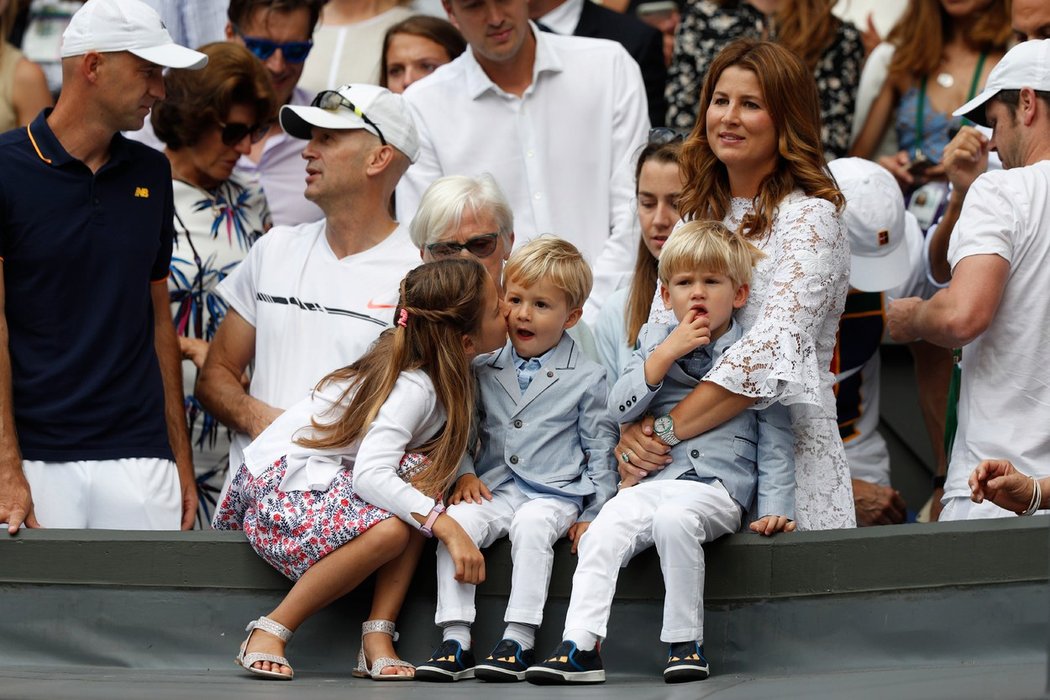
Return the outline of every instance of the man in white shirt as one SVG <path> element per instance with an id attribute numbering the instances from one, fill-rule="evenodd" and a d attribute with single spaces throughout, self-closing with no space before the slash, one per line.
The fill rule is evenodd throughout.
<path id="1" fill-rule="evenodd" d="M 421 155 L 397 188 L 397 208 L 400 219 L 410 220 L 426 187 L 444 175 L 491 173 L 508 197 L 514 212 L 516 241 L 520 244 L 542 233 L 554 233 L 575 243 L 595 271 L 594 288 L 585 308 L 585 318 L 593 318 L 603 300 L 632 273 L 637 247 L 636 217 L 631 207 L 633 193 L 633 160 L 646 139 L 649 123 L 645 91 L 638 65 L 620 45 L 606 40 L 559 36 L 539 31 L 528 19 L 528 0 L 444 0 L 444 7 L 471 47 L 465 54 L 410 87 L 405 96 L 412 109 L 420 133 Z"/>
<path id="2" fill-rule="evenodd" d="M 950 285 L 925 302 L 915 298 L 901 299 L 890 305 L 888 319 L 892 336 L 904 342 L 921 337 L 942 347 L 963 347 L 958 430 L 949 463 L 941 520 L 1005 517 L 1011 513 L 989 502 L 972 504 L 966 480 L 973 468 L 984 459 L 1008 459 L 1039 477 L 1050 475 L 1046 457 L 1050 450 L 1050 385 L 1046 380 L 1046 368 L 1050 363 L 1050 278 L 1046 274 L 1046 262 L 1050 254 L 1050 39 L 1024 42 L 1012 48 L 990 74 L 983 92 L 954 113 L 994 130 L 988 147 L 997 151 L 1006 170 L 984 173 L 969 189 L 949 245 L 948 258 L 953 271 Z"/>
<path id="3" fill-rule="evenodd" d="M 311 137 L 304 150 L 307 197 L 326 213 L 321 221 L 292 227 L 276 226 L 254 245 L 246 259 L 217 288 L 230 307 L 214 339 L 196 387 L 199 400 L 221 422 L 236 431 L 231 444 L 231 474 L 241 462 L 243 448 L 289 406 L 302 399 L 328 372 L 356 361 L 384 328 L 390 327 L 400 279 L 419 262 L 419 252 L 410 241 L 407 230 L 390 217 L 389 201 L 398 180 L 418 154 L 418 137 L 403 98 L 377 86 L 351 85 L 319 94 L 314 107 L 283 106 L 279 119 L 284 130 L 297 138 Z M 250 389 L 246 390 L 240 379 L 254 360 Z"/>

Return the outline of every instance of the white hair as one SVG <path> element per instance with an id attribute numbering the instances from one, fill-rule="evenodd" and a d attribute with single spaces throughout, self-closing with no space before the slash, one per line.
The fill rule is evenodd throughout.
<path id="1" fill-rule="evenodd" d="M 443 177 L 433 182 L 425 192 L 409 228 L 411 240 L 415 246 L 421 250 L 426 246 L 436 242 L 460 226 L 464 212 L 469 209 L 476 217 L 482 214 L 488 214 L 494 219 L 499 233 L 505 242 L 509 243 L 513 228 L 513 215 L 509 204 L 494 178 L 487 172 L 475 177 L 456 175 Z"/>

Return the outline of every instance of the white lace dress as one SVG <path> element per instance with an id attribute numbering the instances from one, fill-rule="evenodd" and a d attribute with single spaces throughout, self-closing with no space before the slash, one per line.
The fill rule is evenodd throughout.
<path id="1" fill-rule="evenodd" d="M 736 316 L 746 330 L 745 335 L 730 347 L 705 378 L 739 395 L 759 397 L 758 408 L 778 400 L 789 408 L 796 439 L 796 518 L 799 529 L 814 530 L 854 527 L 856 523 L 849 469 L 837 425 L 832 365 L 837 329 L 848 289 L 850 263 L 849 247 L 844 226 L 832 203 L 796 192 L 782 200 L 769 237 L 751 241 L 767 255 L 756 267 L 747 304 Z M 733 199 L 731 210 L 724 223 L 734 231 L 751 206 L 751 199 Z"/>

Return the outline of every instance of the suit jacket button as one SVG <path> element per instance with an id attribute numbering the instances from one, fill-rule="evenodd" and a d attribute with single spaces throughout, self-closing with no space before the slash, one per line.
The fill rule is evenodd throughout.
<path id="1" fill-rule="evenodd" d="M 621 412 L 625 411 L 625 406 L 620 404 L 619 409 Z"/>
<path id="2" fill-rule="evenodd" d="M 513 426 L 516 428 L 521 428 L 522 426 L 522 422 L 520 419 L 516 419 L 515 421 L 514 419 Z"/>
<path id="3" fill-rule="evenodd" d="M 554 375 L 553 371 L 549 370 L 547 372 L 547 377 L 553 377 Z"/>
<path id="4" fill-rule="evenodd" d="M 632 401 L 637 401 L 637 400 L 636 396 L 632 396 Z"/>
<path id="5" fill-rule="evenodd" d="M 513 464 L 517 464 L 519 461 L 519 459 L 517 455 L 512 455 L 514 456 L 511 456 L 509 461 Z"/>
<path id="6" fill-rule="evenodd" d="M 695 450 L 691 450 L 690 455 L 693 458 L 698 458 L 700 457 L 700 453 L 698 450 L 694 449 Z"/>

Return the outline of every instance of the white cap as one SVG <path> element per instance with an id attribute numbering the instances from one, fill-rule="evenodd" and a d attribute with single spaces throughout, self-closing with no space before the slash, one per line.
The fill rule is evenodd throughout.
<path id="1" fill-rule="evenodd" d="M 853 157 L 834 160 L 828 165 L 846 199 L 844 218 L 847 228 L 851 252 L 851 286 L 861 291 L 870 292 L 883 291 L 901 285 L 909 275 L 911 263 L 905 239 L 905 209 L 903 195 L 894 177 L 885 169 L 869 160 Z"/>
<path id="2" fill-rule="evenodd" d="M 311 139 L 311 127 L 318 127 L 337 130 L 364 129 L 382 138 L 389 144 L 399 150 L 414 163 L 418 159 L 419 149 L 418 134 L 407 104 L 401 95 L 395 94 L 380 86 L 365 84 L 343 85 L 335 91 L 357 108 L 356 112 L 344 104 L 334 109 L 325 109 L 315 106 L 301 106 L 285 105 L 280 112 L 280 123 L 283 129 L 292 136 L 303 139 Z"/>
<path id="3" fill-rule="evenodd" d="M 986 102 L 1003 90 L 1019 90 L 1025 87 L 1038 91 L 1050 91 L 1050 39 L 1025 41 L 1013 47 L 993 68 L 981 93 L 953 112 L 953 116 L 964 117 L 983 126 L 989 126 L 985 112 Z"/>
<path id="4" fill-rule="evenodd" d="M 161 66 L 183 69 L 201 69 L 209 62 L 207 55 L 175 44 L 156 11 L 140 0 L 88 0 L 72 17 L 62 37 L 61 58 L 76 56 L 92 51 L 103 53 L 127 51 L 141 58 Z"/>

